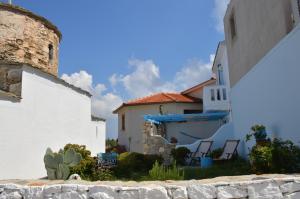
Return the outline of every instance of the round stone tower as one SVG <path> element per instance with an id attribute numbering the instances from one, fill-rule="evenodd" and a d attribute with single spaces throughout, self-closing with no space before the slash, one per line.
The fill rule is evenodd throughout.
<path id="1" fill-rule="evenodd" d="M 58 51 L 61 34 L 57 27 L 46 19 L 22 8 L 12 5 L 0 3 L 0 64 L 27 64 L 33 67 L 38 68 L 47 73 L 57 76 L 58 72 Z"/>

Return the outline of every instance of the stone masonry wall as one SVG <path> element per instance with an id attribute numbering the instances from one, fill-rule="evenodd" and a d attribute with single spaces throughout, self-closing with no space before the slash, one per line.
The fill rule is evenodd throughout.
<path id="1" fill-rule="evenodd" d="M 145 122 L 144 125 L 144 129 L 143 136 L 144 154 L 156 154 L 160 155 L 164 158 L 164 162 L 167 166 L 168 165 L 171 163 L 171 153 L 172 149 L 174 149 L 176 145 L 170 143 L 160 135 L 157 135 L 157 133 L 153 134 L 153 127 L 151 123 L 147 122 Z"/>
<path id="2" fill-rule="evenodd" d="M 0 90 L 10 93 L 11 93 L 18 97 L 21 97 L 22 79 L 22 71 L 21 67 L 6 65 L 1 65 L 0 63 Z"/>
<path id="3" fill-rule="evenodd" d="M 187 181 L 178 185 L 163 183 L 145 185 L 141 184 L 136 186 L 127 186 L 95 185 L 61 184 L 38 186 L 21 186 L 13 184 L 0 184 L 0 199 L 8 199 L 12 198 L 17 199 L 55 199 L 126 199 L 247 199 L 300 199 L 300 178 L 291 178 L 289 179 L 274 179 L 238 182 L 207 184 L 202 184 L 197 181 Z"/>
<path id="4" fill-rule="evenodd" d="M 22 12 L 18 12 L 18 8 L 8 9 L 9 7 L 0 4 L 0 63 L 24 63 L 39 68 L 44 71 L 57 76 L 58 70 L 58 54 L 59 36 L 55 32 L 55 31 L 45 26 L 45 23 L 27 15 L 23 14 Z M 53 46 L 53 56 L 52 60 L 49 60 L 49 45 Z"/>

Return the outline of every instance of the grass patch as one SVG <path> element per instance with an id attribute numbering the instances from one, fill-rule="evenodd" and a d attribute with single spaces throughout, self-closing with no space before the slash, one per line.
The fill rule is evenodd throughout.
<path id="1" fill-rule="evenodd" d="M 199 167 L 182 167 L 182 168 L 184 172 L 184 179 L 186 180 L 197 179 L 201 179 L 212 178 L 222 176 L 232 176 L 243 175 L 247 175 L 251 174 L 251 168 L 249 162 L 246 161 L 242 159 L 237 159 L 235 160 L 227 161 L 219 163 L 215 163 L 209 168 L 203 169 Z"/>

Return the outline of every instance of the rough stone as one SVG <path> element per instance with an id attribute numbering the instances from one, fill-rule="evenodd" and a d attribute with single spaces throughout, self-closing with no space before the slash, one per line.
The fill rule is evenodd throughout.
<path id="1" fill-rule="evenodd" d="M 217 195 L 218 199 L 234 199 L 247 198 L 248 194 L 246 188 L 241 186 L 219 186 L 221 187 L 217 187 Z"/>
<path id="2" fill-rule="evenodd" d="M 89 186 L 85 185 L 77 185 L 77 191 L 80 192 L 87 192 L 89 190 Z"/>
<path id="3" fill-rule="evenodd" d="M 117 190 L 119 196 L 117 197 L 120 199 L 139 199 L 139 188 L 133 187 L 127 187 L 123 188 L 119 190 Z"/>
<path id="4" fill-rule="evenodd" d="M 33 187 L 29 187 L 31 188 L 26 191 L 28 192 L 25 192 L 24 197 L 24 199 L 33 199 L 31 198 L 38 199 L 43 199 L 43 188 L 45 187 L 41 186 L 35 186 Z"/>
<path id="5" fill-rule="evenodd" d="M 18 96 L 21 96 L 21 92 L 22 86 L 21 82 L 19 83 L 9 85 L 9 92 L 14 94 Z"/>
<path id="6" fill-rule="evenodd" d="M 299 199 L 300 197 L 300 192 L 296 192 L 296 193 L 289 194 L 284 196 L 284 199 Z"/>
<path id="7" fill-rule="evenodd" d="M 61 186 L 62 192 L 77 191 L 78 189 L 78 185 L 74 184 L 66 184 Z"/>
<path id="8" fill-rule="evenodd" d="M 289 182 L 291 183 L 287 183 L 280 186 L 281 191 L 284 193 L 289 193 L 300 192 L 300 182 Z"/>
<path id="9" fill-rule="evenodd" d="M 255 183 L 248 185 L 248 194 L 249 199 L 279 199 L 283 198 L 282 192 L 281 191 L 277 183 L 273 181 L 265 181 L 267 182 Z"/>
<path id="10" fill-rule="evenodd" d="M 210 185 L 190 185 L 187 187 L 188 193 L 188 197 L 191 199 L 201 199 L 199 198 L 208 199 L 215 199 L 217 197 L 216 192 L 216 188 L 214 186 Z"/>
<path id="11" fill-rule="evenodd" d="M 62 199 L 86 199 L 87 197 L 87 195 L 85 194 L 79 193 L 75 191 L 71 191 L 69 192 L 65 192 L 58 195 L 57 198 Z"/>
<path id="12" fill-rule="evenodd" d="M 114 197 L 110 196 L 106 193 L 99 192 L 97 193 L 92 194 L 88 197 L 91 199 L 116 199 Z"/>
<path id="13" fill-rule="evenodd" d="M 163 187 L 158 186 L 154 187 L 143 187 L 139 189 L 139 192 L 140 198 L 147 199 L 169 199 L 168 196 L 166 189 Z"/>
<path id="14" fill-rule="evenodd" d="M 110 186 L 100 185 L 102 186 L 93 186 L 89 188 L 89 193 L 90 195 L 94 195 L 96 193 L 106 193 L 107 195 L 108 196 L 113 198 L 117 198 L 117 196 L 116 187 Z"/>
<path id="15" fill-rule="evenodd" d="M 58 53 L 59 37 L 56 32 L 52 29 L 47 27 L 43 21 L 24 14 L 18 11 L 18 9 L 6 9 L 1 6 L 0 13 L 1 24 L 0 25 L 0 63 L 22 63 L 31 65 L 31 66 L 39 68 L 44 71 L 57 76 L 58 68 Z M 53 46 L 53 59 L 50 61 L 49 50 L 49 46 Z"/>
<path id="16" fill-rule="evenodd" d="M 12 69 L 7 72 L 7 76 L 6 77 L 9 84 L 15 84 L 21 82 L 22 78 L 22 70 L 18 69 Z"/>
<path id="17" fill-rule="evenodd" d="M 186 187 L 180 186 L 167 186 L 166 189 L 167 187 L 168 196 L 169 194 L 170 198 L 175 199 L 188 199 L 187 191 Z"/>
<path id="18" fill-rule="evenodd" d="M 23 198 L 21 194 L 20 193 L 15 191 L 16 192 L 7 193 L 3 192 L 5 193 L 0 194 L 0 199 L 22 199 Z"/>
<path id="19" fill-rule="evenodd" d="M 44 190 L 44 194 L 47 195 L 49 195 L 59 193 L 63 190 L 62 189 L 61 185 L 47 185 L 49 186 L 45 186 Z"/>

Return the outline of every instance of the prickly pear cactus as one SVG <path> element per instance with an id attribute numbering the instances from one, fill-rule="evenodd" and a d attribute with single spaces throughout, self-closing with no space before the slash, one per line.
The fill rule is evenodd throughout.
<path id="1" fill-rule="evenodd" d="M 50 148 L 48 148 L 44 157 L 45 169 L 46 167 L 48 179 L 53 180 L 58 179 L 62 179 L 66 180 L 70 174 L 70 170 L 69 167 L 72 167 L 78 165 L 82 158 L 80 153 L 76 153 L 74 149 L 68 149 L 67 151 L 59 150 L 59 152 L 58 153 L 54 153 Z"/>

